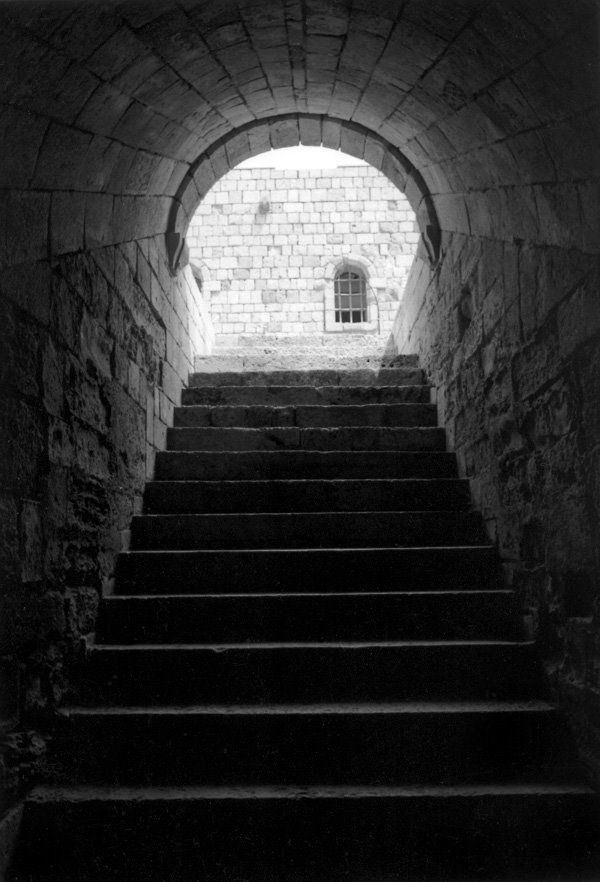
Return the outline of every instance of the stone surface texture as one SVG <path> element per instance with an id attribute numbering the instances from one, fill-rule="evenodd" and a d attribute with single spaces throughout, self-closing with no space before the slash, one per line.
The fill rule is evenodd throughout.
<path id="1" fill-rule="evenodd" d="M 357 268 L 366 277 L 369 327 L 389 338 L 419 239 L 419 228 L 407 198 L 372 166 L 348 166 L 335 169 L 236 169 L 217 182 L 198 207 L 189 227 L 187 238 L 191 262 L 200 269 L 203 293 L 209 298 L 217 345 L 237 344 L 241 335 L 279 334 L 300 335 L 358 331 L 357 326 L 334 322 L 334 277 L 338 270 Z"/>
<path id="2" fill-rule="evenodd" d="M 415 357 L 403 355 L 384 368 L 368 357 L 360 368 L 243 371 L 224 374 L 219 356 L 191 376 L 188 390 L 205 402 L 176 407 L 165 450 L 158 454 L 156 479 L 146 484 L 144 513 L 133 518 L 130 550 L 120 555 L 113 595 L 102 598 L 96 630 L 82 664 L 82 685 L 75 703 L 58 710 L 44 783 L 29 793 L 7 882 L 142 880 L 149 882 L 260 882 L 285 879 L 321 882 L 381 882 L 401 878 L 415 882 L 499 882 L 597 879 L 600 865 L 600 796 L 590 787 L 562 712 L 550 702 L 550 688 L 534 644 L 527 639 L 513 591 L 505 590 L 497 556 L 485 533 L 483 516 L 471 506 L 468 480 L 456 478 L 456 454 L 446 450 L 434 405 L 404 401 L 407 389 L 430 392 Z M 207 454 L 206 432 L 220 434 L 219 451 L 227 457 L 228 480 L 205 480 L 193 456 Z M 337 457 L 336 480 L 306 474 L 305 456 L 328 457 Z M 283 396 L 285 405 L 273 409 L 252 402 L 256 388 Z M 327 406 L 302 404 L 306 389 L 331 399 Z M 247 454 L 261 458 L 254 480 L 246 480 Z M 164 481 L 164 471 L 177 458 L 180 481 Z M 233 407 L 211 403 L 222 388 L 234 399 Z M 372 448 L 393 450 L 392 457 L 364 458 Z M 473 553 L 489 558 L 485 571 L 473 566 Z M 330 390 L 343 388 L 353 404 L 341 403 Z M 442 454 L 449 478 L 434 477 Z"/>
<path id="3" fill-rule="evenodd" d="M 209 313 L 188 267 L 175 281 L 169 274 L 161 240 L 144 240 L 102 247 L 0 271 L 0 346 L 2 350 L 2 535 L 0 604 L 2 669 L 1 704 L 6 731 L 17 725 L 18 737 L 5 735 L 4 790 L 13 794 L 33 779 L 42 744 L 31 750 L 32 736 L 22 722 L 44 714 L 59 702 L 72 685 L 70 671 L 80 652 L 82 636 L 94 630 L 99 596 L 110 587 L 115 556 L 127 542 L 132 514 L 140 510 L 144 482 L 153 472 L 155 451 L 163 449 L 174 407 L 197 354 L 212 345 Z"/>
<path id="4" fill-rule="evenodd" d="M 557 686 L 591 762 L 600 757 L 598 628 L 600 471 L 600 310 L 598 305 L 600 236 L 600 97 L 598 87 L 598 5 L 596 0 L 433 0 L 398 3 L 387 0 L 251 0 L 127 2 L 0 4 L 0 187 L 0 266 L 3 423 L 0 566 L 3 595 L 1 648 L 3 714 L 9 722 L 53 707 L 67 685 L 81 635 L 93 629 L 98 593 L 109 578 L 155 450 L 163 445 L 169 415 L 193 355 L 209 348 L 211 326 L 188 269 L 173 277 L 170 256 L 192 213 L 213 184 L 246 156 L 300 142 L 342 148 L 368 162 L 406 190 L 423 237 L 395 334 L 400 350 L 417 351 L 439 392 L 440 414 L 526 606 Z M 426 246 L 427 229 L 435 239 L 437 219 L 442 232 L 440 261 Z"/>

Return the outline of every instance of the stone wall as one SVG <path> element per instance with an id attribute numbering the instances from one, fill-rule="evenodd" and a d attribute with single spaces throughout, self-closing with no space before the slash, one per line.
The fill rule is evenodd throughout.
<path id="1" fill-rule="evenodd" d="M 82 638 L 94 629 L 99 593 L 110 589 L 114 560 L 127 541 L 132 513 L 140 510 L 145 479 L 152 474 L 155 451 L 165 447 L 166 430 L 195 355 L 211 346 L 211 330 L 207 310 L 189 269 L 175 279 L 169 274 L 162 236 L 74 253 L 56 247 L 51 259 L 19 263 L 0 271 L 1 424 L 0 497 L 0 710 L 0 735 L 23 717 L 30 721 L 46 716 L 70 689 Z M 19 731 L 7 738 L 4 766 L 0 762 L 0 791 L 13 792 L 32 775 L 44 745 L 35 736 Z"/>
<path id="2" fill-rule="evenodd" d="M 200 268 L 204 289 L 210 296 L 211 314 L 219 344 L 234 344 L 240 335 L 281 334 L 314 334 L 358 329 L 333 322 L 333 283 L 335 272 L 344 260 L 363 269 L 367 279 L 369 307 L 369 331 L 389 336 L 419 239 L 419 228 L 407 198 L 380 172 L 370 166 L 353 165 L 334 169 L 313 170 L 241 169 L 231 171 L 214 186 L 199 206 L 190 225 L 187 239 L 192 262 Z"/>
<path id="3" fill-rule="evenodd" d="M 596 623 L 600 573 L 600 257 L 583 249 L 444 233 L 440 263 L 434 270 L 417 258 L 393 335 L 401 351 L 417 351 L 437 391 L 440 420 L 447 427 L 449 447 L 457 452 L 461 473 L 470 478 L 475 504 L 482 509 L 491 539 L 496 540 L 508 579 L 518 592 L 529 629 L 541 648 L 553 686 L 574 721 L 583 752 L 600 775 L 600 715 L 600 669 L 597 662 L 599 637 Z M 565 226 L 563 235 L 570 238 L 573 227 Z"/>

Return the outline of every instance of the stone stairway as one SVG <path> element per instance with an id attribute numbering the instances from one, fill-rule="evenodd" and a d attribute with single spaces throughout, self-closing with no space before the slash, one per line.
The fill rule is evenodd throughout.
<path id="1" fill-rule="evenodd" d="M 62 711 L 56 736 L 52 779 L 31 794 L 10 880 L 81 880 L 251 882 L 350 882 L 598 879 L 599 802 L 583 777 L 568 728 L 552 702 L 534 646 L 524 640 L 513 595 L 503 587 L 494 553 L 436 420 L 422 373 L 412 358 L 383 369 L 200 373 L 193 375 L 145 496 L 145 513 L 132 521 L 132 550 L 119 556 L 115 594 L 103 598 L 95 643 L 89 647 L 78 704 Z"/>

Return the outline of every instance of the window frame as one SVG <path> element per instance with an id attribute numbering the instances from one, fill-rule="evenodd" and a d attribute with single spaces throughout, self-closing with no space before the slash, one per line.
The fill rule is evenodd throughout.
<path id="1" fill-rule="evenodd" d="M 334 321 L 339 324 L 363 324 L 368 321 L 368 311 L 367 284 L 364 272 L 356 267 L 342 267 L 334 275 Z"/>
<path id="2" fill-rule="evenodd" d="M 369 276 L 369 263 L 367 259 L 355 258 L 353 256 L 344 258 L 328 265 L 325 274 L 324 309 L 324 317 L 325 333 L 372 333 L 377 331 L 377 311 L 374 293 L 370 287 Z M 360 320 L 348 321 L 339 320 L 338 280 L 345 274 L 353 274 L 359 277 L 363 286 L 362 307 L 354 307 L 354 311 L 361 310 Z M 345 310 L 352 312 L 352 300 L 350 301 L 351 310 Z"/>

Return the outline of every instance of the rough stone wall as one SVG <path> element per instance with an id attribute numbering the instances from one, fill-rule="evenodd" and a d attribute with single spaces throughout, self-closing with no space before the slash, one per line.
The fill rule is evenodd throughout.
<path id="1" fill-rule="evenodd" d="M 174 280 L 169 273 L 162 238 L 52 255 L 52 259 L 7 266 L 0 273 L 0 331 L 2 411 L 0 433 L 3 456 L 0 462 L 0 623 L 0 698 L 4 730 L 24 716 L 30 721 L 48 713 L 69 689 L 82 637 L 93 630 L 100 591 L 109 589 L 115 556 L 127 540 L 131 515 L 140 508 L 145 478 L 152 473 L 155 451 L 165 446 L 166 429 L 195 355 L 210 346 L 210 322 L 201 296 L 189 269 Z M 12 792 L 31 775 L 44 745 L 22 731 L 7 737 L 4 766 L 0 770 L 5 792 Z"/>
<path id="2" fill-rule="evenodd" d="M 218 344 L 233 344 L 242 334 L 314 334 L 355 329 L 326 322 L 326 313 L 330 319 L 333 305 L 333 274 L 344 258 L 363 266 L 367 278 L 370 322 L 374 331 L 389 336 L 420 235 L 416 219 L 406 197 L 373 167 L 357 165 L 323 170 L 238 169 L 228 173 L 211 190 L 195 212 L 187 237 L 191 261 L 201 268 L 204 290 L 210 293 L 211 313 Z"/>
<path id="3" fill-rule="evenodd" d="M 447 233 L 443 235 L 441 263 L 434 269 L 417 259 L 394 334 L 401 351 L 418 351 L 437 391 L 440 419 L 447 428 L 449 445 L 457 451 L 461 472 L 470 478 L 475 504 L 482 508 L 490 536 L 497 542 L 509 581 L 518 592 L 530 630 L 542 650 L 552 682 L 565 707 L 570 709 L 584 753 L 600 772 L 597 758 L 600 754 L 600 669 L 597 662 L 600 637 L 597 626 L 600 568 L 600 258 L 581 249 L 489 239 Z"/>

